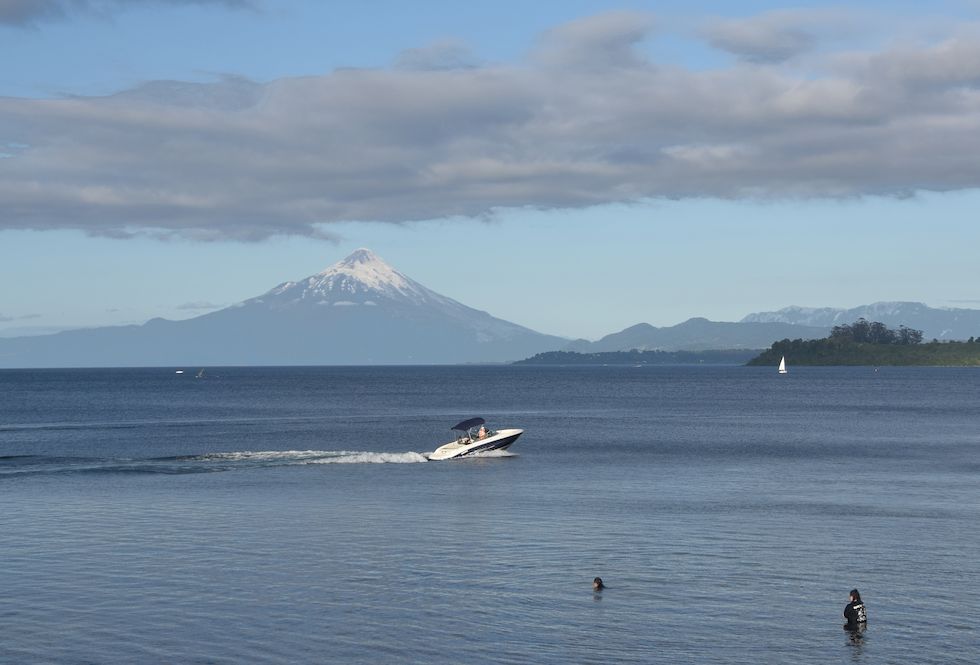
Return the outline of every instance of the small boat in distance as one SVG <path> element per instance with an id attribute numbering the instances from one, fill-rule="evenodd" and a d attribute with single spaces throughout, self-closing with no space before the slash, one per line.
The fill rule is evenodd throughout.
<path id="1" fill-rule="evenodd" d="M 786 365 L 785 356 L 783 356 L 779 364 L 778 371 L 779 374 L 787 374 L 788 372 Z"/>
<path id="2" fill-rule="evenodd" d="M 524 430 L 519 429 L 488 430 L 484 426 L 486 421 L 482 418 L 477 417 L 462 421 L 450 429 L 457 433 L 456 440 L 441 446 L 426 456 L 429 460 L 443 460 L 457 458 L 493 450 L 504 450 L 514 443 Z"/>

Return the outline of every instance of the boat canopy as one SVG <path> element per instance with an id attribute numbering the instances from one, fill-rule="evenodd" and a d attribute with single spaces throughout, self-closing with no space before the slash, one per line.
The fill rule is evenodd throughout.
<path id="1" fill-rule="evenodd" d="M 482 418 L 476 417 L 461 422 L 452 427 L 451 430 L 459 430 L 465 432 L 467 432 L 470 428 L 485 424 L 486 421 Z"/>

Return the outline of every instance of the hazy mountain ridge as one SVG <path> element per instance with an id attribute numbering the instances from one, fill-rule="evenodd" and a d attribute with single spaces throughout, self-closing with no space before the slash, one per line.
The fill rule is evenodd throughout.
<path id="1" fill-rule="evenodd" d="M 749 314 L 737 322 L 716 322 L 701 318 L 693 318 L 677 325 L 659 328 L 646 323 L 640 323 L 592 342 L 587 340 L 576 340 L 565 346 L 563 350 L 581 353 L 592 353 L 637 350 L 681 351 L 699 351 L 713 349 L 766 349 L 774 342 L 785 339 L 819 339 L 827 336 L 833 326 L 852 323 L 860 318 L 881 322 L 891 327 L 905 326 L 922 331 L 925 339 L 962 340 L 980 336 L 980 310 L 956 308 L 933 308 L 918 302 L 885 301 L 848 309 L 827 307 L 820 308 L 791 306 L 776 311 Z"/>
<path id="2" fill-rule="evenodd" d="M 907 326 L 922 331 L 926 339 L 959 340 L 980 336 L 980 310 L 959 308 L 932 308 L 920 302 L 883 301 L 848 309 L 824 307 L 812 308 L 793 306 L 774 311 L 749 314 L 740 321 L 744 323 L 786 323 L 796 325 L 832 327 L 836 325 L 852 323 L 860 318 L 883 323 L 891 327 Z"/>
<path id="3" fill-rule="evenodd" d="M 830 328 L 806 326 L 777 322 L 773 323 L 757 322 L 716 322 L 701 318 L 693 318 L 674 326 L 658 328 L 644 322 L 606 336 L 595 342 L 577 340 L 567 345 L 563 350 L 585 353 L 638 350 L 681 351 L 695 351 L 729 349 L 761 349 L 769 347 L 773 341 L 786 338 L 817 338 L 825 336 Z"/>

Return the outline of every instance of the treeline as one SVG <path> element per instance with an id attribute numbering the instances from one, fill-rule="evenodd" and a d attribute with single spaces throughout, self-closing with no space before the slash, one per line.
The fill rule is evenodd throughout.
<path id="1" fill-rule="evenodd" d="M 861 319 L 853 324 L 834 327 L 828 338 L 809 340 L 800 339 L 792 340 L 786 339 L 774 343 L 771 348 L 750 361 L 748 365 L 776 365 L 784 355 L 790 365 L 910 365 L 933 366 L 980 366 L 980 339 L 970 338 L 967 342 L 957 341 L 922 343 L 922 332 L 902 326 L 897 330 L 892 330 L 880 322 L 871 322 Z"/>
<path id="2" fill-rule="evenodd" d="M 881 322 L 870 322 L 862 317 L 852 324 L 839 325 L 832 328 L 830 335 L 830 339 L 847 342 L 874 344 L 887 344 L 910 345 L 920 344 L 923 339 L 923 331 L 909 328 L 903 325 L 896 330 L 891 329 Z"/>
<path id="3" fill-rule="evenodd" d="M 523 360 L 517 361 L 512 364 L 554 365 L 697 365 L 701 364 L 720 365 L 742 365 L 757 355 L 759 350 L 660 351 L 635 349 L 628 351 L 583 353 L 563 351 L 544 352 Z"/>

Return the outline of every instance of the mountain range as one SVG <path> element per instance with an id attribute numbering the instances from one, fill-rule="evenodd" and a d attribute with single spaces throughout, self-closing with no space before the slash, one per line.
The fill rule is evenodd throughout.
<path id="1" fill-rule="evenodd" d="M 686 351 L 737 349 L 765 349 L 777 340 L 826 337 L 833 325 L 851 323 L 862 317 L 894 327 L 903 325 L 923 331 L 926 339 L 965 339 L 980 336 L 980 310 L 931 308 L 921 303 L 887 302 L 850 309 L 788 307 L 774 312 L 753 313 L 736 322 L 716 322 L 697 317 L 677 325 L 659 328 L 643 322 L 592 342 L 546 335 L 477 310 L 431 290 L 394 269 L 369 250 L 360 249 L 319 273 L 298 281 L 282 283 L 263 294 L 217 311 L 183 321 L 152 319 L 144 324 L 64 331 L 53 334 L 0 339 L 0 367 L 67 367 L 384 364 L 432 364 L 508 362 L 550 351 L 596 352 L 641 350 Z"/>
<path id="2" fill-rule="evenodd" d="M 826 336 L 829 328 L 813 326 L 797 325 L 781 322 L 716 322 L 703 318 L 693 318 L 674 326 L 658 328 L 646 323 L 641 323 L 604 337 L 597 341 L 577 340 L 570 343 L 563 350 L 584 353 L 637 350 L 684 351 L 694 351 L 728 349 L 765 349 L 775 341 L 787 338 L 818 338 Z"/>
<path id="3" fill-rule="evenodd" d="M 749 314 L 737 322 L 716 322 L 701 318 L 693 318 L 674 326 L 660 328 L 644 323 L 635 325 L 592 342 L 585 340 L 575 340 L 562 350 L 584 353 L 637 350 L 690 351 L 725 349 L 765 349 L 775 341 L 786 339 L 813 339 L 827 337 L 834 325 L 849 324 L 862 318 L 883 323 L 892 328 L 903 326 L 923 331 L 925 340 L 962 340 L 980 336 L 980 310 L 956 308 L 933 308 L 918 302 L 878 302 L 850 309 L 834 308 L 811 308 L 792 306 L 775 311 Z"/>
<path id="4" fill-rule="evenodd" d="M 746 323 L 781 323 L 806 326 L 830 328 L 836 325 L 853 323 L 860 318 L 883 323 L 893 328 L 904 326 L 922 331 L 925 340 L 960 340 L 980 336 L 980 310 L 959 308 L 933 308 L 918 302 L 878 302 L 849 309 L 828 308 L 811 308 L 792 306 L 775 311 L 750 314 L 740 321 Z"/>

